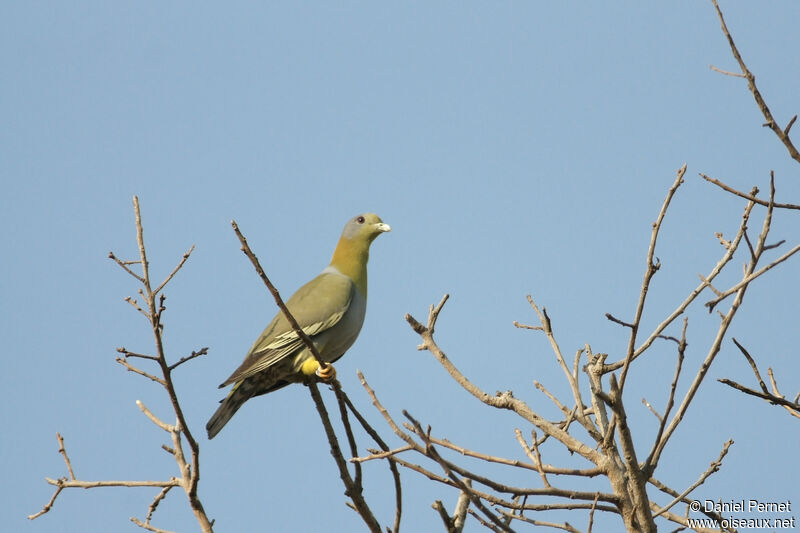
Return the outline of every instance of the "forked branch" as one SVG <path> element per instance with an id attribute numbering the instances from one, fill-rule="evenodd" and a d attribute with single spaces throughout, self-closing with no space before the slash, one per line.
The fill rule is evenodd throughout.
<path id="1" fill-rule="evenodd" d="M 772 390 L 770 391 L 762 378 L 756 363 L 754 359 L 744 347 L 733 337 L 733 341 L 748 362 L 759 384 L 760 390 L 757 390 L 747 387 L 727 378 L 718 379 L 719 382 L 741 391 L 746 394 L 763 399 L 774 405 L 779 405 L 783 407 L 793 416 L 800 418 L 800 391 L 793 401 L 788 400 L 779 390 L 771 367 L 767 370 L 771 385 Z"/>
<path id="2" fill-rule="evenodd" d="M 142 521 L 134 517 L 130 519 L 142 528 L 151 531 L 162 531 L 149 523 L 158 504 L 172 487 L 179 486 L 184 489 L 195 517 L 203 533 L 213 533 L 212 522 L 207 516 L 197 493 L 200 476 L 199 447 L 188 426 L 172 378 L 172 372 L 181 365 L 207 353 L 207 347 L 195 351 L 172 364 L 168 363 L 162 340 L 164 304 L 166 297 L 161 292 L 186 263 L 195 247 L 190 247 L 170 273 L 156 288 L 152 288 L 150 271 L 143 234 L 143 227 L 138 197 L 134 196 L 133 201 L 139 259 L 131 261 L 120 260 L 112 251 L 108 255 L 113 261 L 142 285 L 138 292 L 144 300 L 143 307 L 130 297 L 125 299 L 148 320 L 153 336 L 155 347 L 154 355 L 132 352 L 120 347 L 117 361 L 131 371 L 159 384 L 165 389 L 176 417 L 176 425 L 167 424 L 159 419 L 140 402 L 136 402 L 144 414 L 156 425 L 170 434 L 173 447 L 165 447 L 173 456 L 180 473 L 180 477 L 172 477 L 167 481 L 84 481 L 76 480 L 59 434 L 60 451 L 64 456 L 71 479 L 63 478 L 57 480 L 47 479 L 48 483 L 55 485 L 57 489 L 49 503 L 38 513 L 29 517 L 33 519 L 49 511 L 63 488 L 88 488 L 117 486 L 128 487 L 162 487 L 149 508 L 146 520 Z M 140 369 L 129 362 L 131 358 L 144 360 L 157 365 L 160 375 Z M 189 457 L 183 453 L 183 439 L 189 446 Z M 140 265 L 141 274 L 132 271 L 131 265 Z"/>
<path id="3" fill-rule="evenodd" d="M 741 70 L 741 75 L 747 80 L 749 89 L 752 94 L 759 109 L 766 120 L 763 126 L 768 127 L 772 130 L 784 145 L 793 159 L 800 164 L 800 154 L 792 142 L 789 136 L 790 130 L 797 118 L 796 114 L 789 122 L 786 127 L 782 129 L 774 118 L 770 110 L 762 96 L 755 82 L 755 77 L 745 63 L 726 24 L 723 14 L 716 0 L 710 0 L 714 6 L 721 25 L 721 28 L 729 44 L 732 54 L 736 60 Z"/>

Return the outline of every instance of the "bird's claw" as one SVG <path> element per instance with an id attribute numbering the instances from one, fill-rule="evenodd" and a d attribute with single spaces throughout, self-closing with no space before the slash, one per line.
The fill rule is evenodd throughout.
<path id="1" fill-rule="evenodd" d="M 323 366 L 318 367 L 315 373 L 319 378 L 326 382 L 333 380 L 336 376 L 336 370 L 332 364 L 326 364 L 323 368 Z"/>

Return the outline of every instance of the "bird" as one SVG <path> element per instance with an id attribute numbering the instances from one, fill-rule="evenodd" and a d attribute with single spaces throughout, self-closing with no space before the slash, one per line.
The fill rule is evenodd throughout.
<path id="1" fill-rule="evenodd" d="M 302 330 L 312 340 L 324 363 L 334 363 L 353 345 L 363 325 L 367 300 L 367 266 L 370 246 L 377 236 L 392 229 L 373 212 L 354 216 L 346 223 L 328 266 L 317 276 L 297 290 L 286 302 L 286 306 Z M 332 379 L 336 372 L 330 364 L 322 368 L 289 323 L 283 312 L 279 311 L 253 344 L 242 363 L 219 387 L 234 386 L 205 426 L 209 439 L 213 439 L 243 404 L 251 398 L 278 390 L 292 383 L 304 382 L 315 374 L 325 380 Z"/>

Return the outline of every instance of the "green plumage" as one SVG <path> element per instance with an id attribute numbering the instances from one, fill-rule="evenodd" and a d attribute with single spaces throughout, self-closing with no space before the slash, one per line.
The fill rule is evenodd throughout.
<path id="1" fill-rule="evenodd" d="M 346 225 L 329 266 L 319 275 L 301 287 L 285 304 L 303 330 L 311 338 L 323 361 L 331 363 L 339 359 L 355 341 L 363 324 L 366 308 L 366 266 L 370 244 L 381 233 L 392 229 L 375 214 L 365 214 L 354 217 Z M 291 383 L 303 381 L 306 377 L 304 365 L 312 356 L 280 310 L 255 342 L 242 363 L 220 386 L 235 385 L 206 425 L 209 438 L 213 438 L 248 399 L 277 390 Z"/>

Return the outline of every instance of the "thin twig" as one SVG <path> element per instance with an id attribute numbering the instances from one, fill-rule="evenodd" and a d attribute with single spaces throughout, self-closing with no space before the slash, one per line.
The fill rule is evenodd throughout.
<path id="1" fill-rule="evenodd" d="M 526 329 L 531 330 L 542 331 L 545 329 L 541 326 L 536 326 L 528 325 L 520 323 L 517 321 L 513 321 L 512 324 L 516 327 L 520 329 Z"/>
<path id="2" fill-rule="evenodd" d="M 130 264 L 136 264 L 140 261 L 123 261 L 117 258 L 114 253 L 110 251 L 107 257 L 114 261 L 129 274 L 139 281 L 140 283 L 144 283 L 143 278 L 131 270 L 128 266 Z"/>
<path id="3" fill-rule="evenodd" d="M 116 351 L 121 354 L 126 358 L 130 357 L 133 358 L 148 359 L 146 360 L 158 361 L 158 357 L 147 354 L 143 354 L 129 351 L 124 347 L 119 347 Z"/>
<path id="4" fill-rule="evenodd" d="M 129 371 L 143 376 L 165 387 L 165 381 L 161 378 L 140 369 L 131 365 L 128 361 L 121 357 L 117 357 L 115 361 L 124 366 Z"/>
<path id="5" fill-rule="evenodd" d="M 441 439 L 429 436 L 430 440 L 436 444 L 453 450 L 465 456 L 479 459 L 487 462 L 501 464 L 531 470 L 538 472 L 540 468 L 535 464 L 529 464 L 524 462 L 486 454 L 471 450 L 455 444 L 446 439 Z M 542 464 L 541 468 L 549 474 L 593 477 L 602 474 L 603 470 L 596 467 L 587 469 L 567 468 L 561 468 Z M 541 439 L 536 442 L 537 447 L 540 445 Z"/>
<path id="6" fill-rule="evenodd" d="M 419 334 L 423 341 L 420 347 L 431 352 L 448 372 L 465 390 L 484 403 L 495 408 L 511 410 L 560 441 L 569 449 L 577 453 L 596 464 L 602 461 L 600 454 L 557 426 L 549 422 L 537 414 L 524 402 L 515 398 L 510 393 L 501 393 L 497 395 L 490 395 L 482 390 L 465 377 L 453 364 L 432 338 L 432 330 L 435 325 L 435 314 L 429 317 L 428 326 L 421 325 L 411 314 L 406 314 L 405 318 L 413 330 Z M 439 312 L 442 304 L 440 302 Z M 443 298 L 442 303 L 447 299 Z"/>
<path id="7" fill-rule="evenodd" d="M 644 396 L 641 401 L 643 405 L 645 405 L 658 420 L 661 421 L 664 419 L 662 417 Z"/>
<path id="8" fill-rule="evenodd" d="M 458 486 L 460 490 L 468 495 L 471 502 L 478 509 L 496 526 L 501 530 L 510 533 L 514 533 L 514 530 L 503 523 L 494 512 L 484 505 L 480 498 L 473 491 L 467 480 L 460 479 L 453 470 L 453 465 L 442 458 L 431 441 L 427 441 L 427 432 L 423 431 L 421 425 L 410 415 L 404 411 L 404 415 L 410 420 L 414 427 L 416 434 L 426 441 L 425 454 L 439 464 L 447 476 Z"/>
<path id="9" fill-rule="evenodd" d="M 715 65 L 709 65 L 710 69 L 717 72 L 722 74 L 725 75 L 733 77 L 745 78 L 746 76 L 743 74 L 724 70 L 714 66 Z"/>
<path id="10" fill-rule="evenodd" d="M 335 394 L 340 413 L 340 416 L 350 448 L 351 457 L 358 457 L 358 448 L 352 428 L 349 421 L 347 406 L 344 400 L 344 393 L 338 380 L 333 379 L 331 384 Z M 362 482 L 362 469 L 360 463 L 354 462 L 355 475 L 353 481 L 355 489 L 359 491 L 363 491 Z"/>
<path id="11" fill-rule="evenodd" d="M 795 416 L 800 417 L 800 404 L 788 400 L 783 397 L 769 393 L 765 393 L 752 389 L 726 378 L 722 378 L 717 380 L 723 384 L 727 385 L 749 395 L 763 399 L 773 404 L 784 406 Z"/>
<path id="12" fill-rule="evenodd" d="M 132 352 L 123 347 L 117 349 L 121 356 L 115 359 L 128 370 L 143 376 L 163 386 L 167 393 L 176 417 L 175 425 L 165 423 L 138 401 L 137 405 L 152 422 L 171 435 L 173 447 L 163 447 L 172 454 L 181 473 L 181 478 L 172 477 L 169 481 L 84 481 L 76 479 L 59 434 L 60 451 L 65 458 L 71 479 L 63 478 L 56 480 L 47 478 L 48 483 L 58 486 L 56 492 L 43 510 L 30 518 L 35 518 L 49 511 L 63 488 L 87 488 L 120 486 L 127 487 L 161 487 L 162 491 L 155 498 L 148 509 L 147 519 L 143 522 L 135 518 L 130 519 L 142 528 L 156 532 L 163 532 L 149 523 L 159 503 L 171 487 L 180 486 L 186 492 L 192 510 L 202 531 L 206 533 L 213 533 L 212 523 L 208 518 L 197 495 L 197 486 L 200 477 L 199 466 L 199 447 L 186 422 L 172 379 L 171 372 L 183 363 L 207 352 L 206 348 L 182 359 L 170 366 L 167 362 L 162 336 L 163 330 L 162 316 L 165 309 L 165 295 L 157 295 L 186 263 L 194 247 L 190 248 L 162 284 L 154 291 L 151 286 L 149 264 L 143 234 L 143 225 L 138 197 L 134 196 L 133 201 L 137 245 L 140 259 L 133 261 L 122 261 L 111 252 L 108 256 L 142 285 L 137 291 L 142 299 L 142 305 L 130 296 L 124 299 L 149 320 L 155 344 L 155 355 Z M 129 363 L 128 358 L 136 358 L 156 363 L 161 371 L 161 377 L 140 369 Z M 184 455 L 182 443 L 184 437 L 191 450 L 191 465 Z M 130 265 L 138 265 L 142 268 L 141 274 L 134 273 Z"/>
<path id="13" fill-rule="evenodd" d="M 58 452 L 62 454 L 68 470 L 71 480 L 75 480 L 76 478 L 70 461 L 65 449 L 63 438 L 60 433 L 57 433 L 57 439 L 59 444 L 59 448 Z"/>
<path id="14" fill-rule="evenodd" d="M 399 471 L 394 461 L 391 457 L 387 462 L 391 473 L 393 477 L 395 492 L 395 518 L 391 532 L 399 533 L 402 514 L 402 486 Z M 346 405 L 350 411 L 356 418 L 367 433 L 378 445 L 384 451 L 390 450 L 388 444 L 383 440 L 375 429 L 368 423 L 366 419 L 354 406 L 346 393 L 342 390 L 342 395 Z M 357 371 L 358 376 L 363 380 L 363 376 L 360 371 Z"/>
<path id="15" fill-rule="evenodd" d="M 323 361 L 316 347 L 312 341 L 299 325 L 287 307 L 278 291 L 272 283 L 261 266 L 259 260 L 252 251 L 249 246 L 246 239 L 241 232 L 236 222 L 232 220 L 231 224 L 235 233 L 241 244 L 241 250 L 246 255 L 253 265 L 257 273 L 267 287 L 274 299 L 276 303 L 295 332 L 305 345 L 318 364 L 321 369 L 325 369 L 328 364 Z"/>
<path id="16" fill-rule="evenodd" d="M 702 292 L 705 288 L 711 284 L 716 277 L 732 259 L 738 247 L 746 229 L 750 214 L 755 204 L 750 201 L 745 208 L 740 225 L 739 229 L 734 239 L 725 246 L 725 252 L 723 256 L 717 263 L 712 270 L 709 275 L 702 277 L 702 283 L 692 291 L 676 309 L 654 329 L 650 335 L 636 350 L 633 357 L 634 360 L 647 350 L 669 325 L 673 323 Z M 619 361 L 605 366 L 603 372 L 606 373 L 611 372 L 620 368 L 624 365 L 624 361 Z"/>
<path id="17" fill-rule="evenodd" d="M 157 295 L 171 280 L 183 266 L 189 258 L 195 247 L 193 244 L 186 253 L 184 253 L 181 259 L 178 264 L 162 283 L 152 292 Z"/>
<path id="18" fill-rule="evenodd" d="M 197 351 L 193 351 L 188 355 L 183 357 L 176 362 L 172 364 L 168 367 L 171 371 L 183 364 L 195 358 L 200 356 L 207 355 L 209 347 L 204 347 Z"/>
<path id="19" fill-rule="evenodd" d="M 739 349 L 742 354 L 746 359 L 756 377 L 763 392 L 767 393 L 769 392 L 766 385 L 763 380 L 760 374 L 757 366 L 753 357 L 749 353 L 736 339 L 737 338 L 732 338 L 732 340 Z"/>
<path id="20" fill-rule="evenodd" d="M 707 181 L 718 186 L 724 190 L 742 198 L 746 199 L 762 206 L 768 206 L 768 201 L 759 198 L 752 194 L 745 193 L 727 185 L 719 180 L 708 176 L 703 173 L 699 173 L 700 176 Z M 773 207 L 777 208 L 795 210 L 800 210 L 800 205 L 781 203 L 775 203 Z"/>
<path id="21" fill-rule="evenodd" d="M 143 227 L 138 196 L 134 196 L 133 201 L 138 245 L 142 270 L 142 288 L 140 292 L 146 300 L 156 349 L 157 362 L 163 375 L 164 385 L 178 423 L 174 426 L 167 425 L 156 418 L 137 400 L 140 407 L 155 423 L 172 434 L 175 451 L 174 457 L 183 476 L 181 484 L 187 494 L 192 511 L 203 533 L 211 533 L 213 529 L 212 523 L 207 516 L 197 493 L 200 474 L 199 446 L 188 426 L 172 380 L 171 371 L 167 362 L 162 337 L 163 328 L 162 315 L 165 309 L 165 294 L 158 295 L 152 290 L 149 267 L 143 235 Z M 181 433 L 186 440 L 191 452 L 191 465 L 186 462 L 180 444 Z M 185 262 L 184 258 L 174 271 L 176 273 Z"/>
<path id="22" fill-rule="evenodd" d="M 500 498 L 491 494 L 485 493 L 476 489 L 472 489 L 477 496 L 491 504 L 517 510 L 531 510 L 536 511 L 590 509 L 592 505 L 588 503 L 548 504 L 520 504 Z M 417 464 L 395 457 L 397 464 L 422 475 L 431 480 L 455 488 L 459 488 L 452 480 L 434 473 Z M 544 496 L 553 496 L 567 498 L 579 497 L 588 502 L 592 501 L 597 493 L 581 493 L 577 494 L 571 491 L 554 489 L 536 489 L 527 492 L 533 495 Z M 616 504 L 618 500 L 614 495 L 600 493 L 599 500 Z M 618 510 L 615 506 L 598 505 L 597 510 L 618 514 Z"/>
<path id="23" fill-rule="evenodd" d="M 577 375 L 569 369 L 566 363 L 554 334 L 551 320 L 547 313 L 546 308 L 540 309 L 534 301 L 529 293 L 526 297 L 529 304 L 535 312 L 541 323 L 542 329 L 551 345 L 551 349 L 555 355 L 558 363 L 566 377 L 571 389 L 576 408 L 576 417 L 583 427 L 593 436 L 598 434 L 597 429 L 583 412 L 583 402 Z M 565 414 L 569 413 L 568 409 L 560 404 L 553 396 L 537 383 L 535 384 L 538 388 L 554 401 Z"/>
<path id="24" fill-rule="evenodd" d="M 138 301 L 129 296 L 123 299 L 132 306 L 146 318 L 150 321 L 152 320 L 151 315 L 139 306 Z M 139 292 L 141 293 L 141 289 Z"/>
<path id="25" fill-rule="evenodd" d="M 605 313 L 605 317 L 609 320 L 625 327 L 632 328 L 634 327 L 633 324 L 624 321 L 615 317 L 609 313 Z"/>
<path id="26" fill-rule="evenodd" d="M 160 487 L 158 488 L 180 486 L 180 480 L 174 477 L 166 481 L 148 481 L 118 480 L 86 481 L 82 480 L 68 480 L 65 478 L 54 479 L 45 477 L 48 484 L 64 488 L 78 488 L 87 489 L 105 487 Z"/>
<path id="27" fill-rule="evenodd" d="M 393 456 L 413 449 L 413 447 L 409 445 L 405 445 L 394 449 L 379 452 L 377 451 L 373 452 L 366 456 L 353 457 L 349 459 L 349 462 L 354 463 L 361 463 L 373 460 L 385 459 Z"/>
<path id="28" fill-rule="evenodd" d="M 356 485 L 347 468 L 347 462 L 343 456 L 326 408 L 314 379 L 308 379 L 307 384 L 323 425 L 330 447 L 330 452 L 338 468 L 341 479 L 346 488 L 346 492 L 360 516 L 372 533 L 381 533 L 381 527 L 377 520 L 372 513 L 364 498 L 360 487 Z"/>
<path id="29" fill-rule="evenodd" d="M 678 426 L 712 364 L 720 350 L 722 342 L 733 318 L 742 303 L 748 285 L 743 285 L 738 291 L 727 313 L 723 315 L 715 338 L 709 350 L 707 355 L 685 395 L 679 407 L 654 448 L 649 458 L 651 466 L 657 464 L 667 442 Z M 762 252 L 765 241 L 770 228 L 772 209 L 768 207 L 754 256 L 747 265 L 744 277 L 746 277 L 754 271 L 758 260 Z M 726 252 L 731 253 L 736 249 L 745 231 L 754 203 L 748 202 L 743 215 L 739 231 Z M 774 204 L 774 187 L 772 187 L 770 197 L 770 206 Z"/>
<path id="30" fill-rule="evenodd" d="M 696 488 L 702 484 L 709 476 L 718 471 L 722 464 L 722 460 L 727 455 L 729 447 L 733 444 L 733 440 L 728 440 L 724 445 L 722 450 L 717 460 L 712 462 L 707 470 L 701 475 L 697 481 L 676 497 L 669 503 L 657 512 L 653 514 L 653 519 L 664 513 L 681 501 Z"/>
<path id="31" fill-rule="evenodd" d="M 678 496 L 679 493 L 654 477 L 650 477 L 647 482 L 652 485 L 662 492 L 673 497 Z M 724 517 L 720 514 L 713 511 L 707 510 L 701 505 L 699 512 L 719 523 L 722 522 Z M 686 526 L 687 522 L 684 518 L 682 521 L 668 512 L 664 512 L 663 516 L 668 519 Z M 658 505 L 651 501 L 650 506 L 651 511 L 656 512 L 661 508 Z M 684 497 L 681 502 L 688 505 L 693 501 L 685 497 Z M 727 528 L 723 527 L 722 529 L 731 533 L 736 533 L 736 529 Z"/>
<path id="32" fill-rule="evenodd" d="M 743 75 L 747 80 L 749 88 L 758 106 L 766 120 L 765 126 L 769 127 L 777 136 L 786 147 L 791 157 L 796 161 L 800 163 L 800 154 L 793 144 L 788 135 L 793 119 L 784 130 L 779 127 L 756 85 L 755 81 L 755 77 L 746 65 L 727 27 L 721 10 L 716 0 L 711 0 L 716 10 L 721 26 L 723 32 L 728 41 L 732 54 L 738 63 Z"/>
<path id="33" fill-rule="evenodd" d="M 149 523 L 153 515 L 159 504 L 166 496 L 170 490 L 171 490 L 172 486 L 168 486 L 163 488 L 155 498 L 148 508 L 148 512 L 146 518 L 146 523 Z"/>
<path id="34" fill-rule="evenodd" d="M 441 519 L 444 524 L 446 533 L 454 533 L 454 528 L 453 519 L 449 515 L 446 510 L 441 500 L 435 500 L 432 506 L 438 513 Z"/>
<path id="35" fill-rule="evenodd" d="M 686 334 L 688 326 L 688 317 L 684 317 L 680 343 L 678 349 L 676 367 L 673 379 L 670 386 L 670 390 L 666 408 L 664 414 L 660 419 L 659 427 L 651 450 L 645 462 L 643 469 L 647 474 L 651 475 L 657 465 L 652 462 L 656 456 L 656 451 L 666 426 L 667 421 L 673 407 L 677 385 L 681 372 L 687 346 L 686 338 Z"/>
<path id="36" fill-rule="evenodd" d="M 151 525 L 147 522 L 143 522 L 137 518 L 131 516 L 130 521 L 142 528 L 146 530 L 150 531 L 154 533 L 173 533 L 173 532 L 155 527 Z"/>
<path id="37" fill-rule="evenodd" d="M 517 514 L 501 510 L 500 513 L 508 518 L 521 521 L 527 523 L 540 527 L 547 527 L 567 531 L 571 533 L 579 533 L 581 532 L 569 524 L 569 522 L 564 522 L 563 524 L 533 519 L 520 514 Z"/>
<path id="38" fill-rule="evenodd" d="M 664 200 L 658 216 L 652 227 L 651 237 L 646 259 L 647 263 L 637 306 L 632 324 L 625 358 L 619 380 L 620 393 L 624 390 L 626 379 L 630 365 L 635 357 L 637 336 L 651 280 L 660 267 L 660 262 L 654 262 L 656 244 L 662 223 L 672 199 L 684 180 L 683 178 L 687 169 L 687 163 L 678 170 L 677 175 Z"/>
<path id="39" fill-rule="evenodd" d="M 499 527 L 491 523 L 484 519 L 472 509 L 468 509 L 468 513 L 474 518 L 483 526 L 491 531 L 495 533 L 501 533 L 503 530 Z M 507 529 L 509 527 L 504 524 Z"/>
<path id="40" fill-rule="evenodd" d="M 539 473 L 545 487 L 551 487 L 551 486 L 542 467 L 541 455 L 538 447 L 536 443 L 537 436 L 535 430 L 532 430 L 532 446 L 529 446 L 522 435 L 522 432 L 517 428 L 515 428 L 515 435 L 519 443 L 523 450 L 535 466 Z"/>
<path id="41" fill-rule="evenodd" d="M 45 514 L 51 510 L 57 498 L 64 487 L 59 485 L 49 501 L 43 507 L 39 512 L 27 516 L 28 520 L 33 520 Z"/>
<path id="42" fill-rule="evenodd" d="M 591 508 L 589 514 L 587 530 L 587 533 L 592 533 L 593 524 L 594 518 L 594 513 L 597 507 L 598 498 L 600 493 L 598 493 L 594 500 Z"/>
<path id="43" fill-rule="evenodd" d="M 800 250 L 800 244 L 799 244 L 777 259 L 755 272 L 751 273 L 734 286 L 722 293 L 716 298 L 707 302 L 705 305 L 709 310 L 710 313 L 718 303 L 732 294 L 736 293 L 740 289 L 769 270 L 788 259 Z M 770 248 L 774 248 L 774 246 L 770 246 Z"/>

